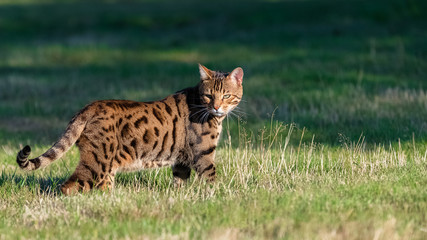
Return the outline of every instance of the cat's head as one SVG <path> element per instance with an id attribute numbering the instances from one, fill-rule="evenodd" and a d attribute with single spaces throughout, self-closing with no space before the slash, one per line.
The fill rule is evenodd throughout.
<path id="1" fill-rule="evenodd" d="M 234 109 L 239 104 L 243 94 L 242 80 L 244 74 L 242 68 L 238 67 L 234 69 L 231 73 L 226 73 L 210 70 L 199 63 L 200 76 L 199 91 L 201 102 L 210 114 L 217 117 L 221 117 L 226 115 Z"/>

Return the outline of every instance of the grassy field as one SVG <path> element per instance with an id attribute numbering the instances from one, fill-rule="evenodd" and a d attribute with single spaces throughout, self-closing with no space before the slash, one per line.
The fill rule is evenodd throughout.
<path id="1" fill-rule="evenodd" d="M 103 1 L 0 0 L 0 239 L 271 239 L 427 239 L 427 64 L 427 2 L 419 0 L 397 1 L 332 0 L 304 1 L 185 1 Z M 193 175 L 189 183 L 181 189 L 173 189 L 171 170 L 166 168 L 119 175 L 113 193 L 94 192 L 70 197 L 61 196 L 57 188 L 72 172 L 77 163 L 78 151 L 74 148 L 64 157 L 47 168 L 31 173 L 21 171 L 15 162 L 16 152 L 26 143 L 33 147 L 33 156 L 43 153 L 59 136 L 74 113 L 91 101 L 102 99 L 156 100 L 198 82 L 198 61 L 210 68 L 229 71 L 240 65 L 245 71 L 243 117 L 227 119 L 217 158 L 218 180 L 211 185 Z"/>

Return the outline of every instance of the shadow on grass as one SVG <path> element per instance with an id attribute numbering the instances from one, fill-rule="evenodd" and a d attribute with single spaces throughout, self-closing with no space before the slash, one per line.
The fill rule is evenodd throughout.
<path id="1" fill-rule="evenodd" d="M 22 175 L 17 175 L 16 172 L 2 172 L 0 175 L 0 186 L 5 192 L 12 191 L 22 191 L 24 187 L 33 194 L 36 194 L 54 197 L 62 195 L 60 188 L 62 183 L 63 183 L 67 180 L 69 176 L 49 176 L 45 177 L 41 176 L 35 176 L 34 174 Z M 152 174 L 157 170 L 143 170 L 130 173 L 118 173 L 115 182 L 115 188 L 120 187 L 127 188 L 132 187 L 134 188 L 164 190 L 169 188 L 173 188 L 173 177 L 171 171 L 164 169 L 158 170 L 159 175 Z M 104 192 L 95 188 L 90 192 L 99 193 Z"/>
<path id="2" fill-rule="evenodd" d="M 57 196 L 62 194 L 60 190 L 61 184 L 68 178 L 64 177 L 42 177 L 31 175 L 17 175 L 14 173 L 6 173 L 4 172 L 0 174 L 0 187 L 6 191 L 9 189 L 16 189 L 27 188 L 30 192 L 43 195 L 50 196 Z"/>
<path id="3" fill-rule="evenodd" d="M 173 188 L 173 177 L 172 172 L 170 167 L 164 167 L 157 169 L 143 169 L 138 171 L 127 173 L 128 172 L 117 173 L 115 180 L 115 185 L 116 187 L 120 186 L 126 188 L 132 187 L 137 189 L 139 188 L 143 189 L 158 190 L 163 190 Z M 191 179 L 195 177 L 191 176 Z"/>

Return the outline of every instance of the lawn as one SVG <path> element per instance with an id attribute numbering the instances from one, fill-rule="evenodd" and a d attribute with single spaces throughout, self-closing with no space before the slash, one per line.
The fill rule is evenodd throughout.
<path id="1" fill-rule="evenodd" d="M 332 0 L 236 1 L 144 1 L 0 0 L 0 239 L 285 239 L 427 239 L 427 61 L 427 2 L 419 0 L 397 1 Z M 34 149 L 32 156 L 43 153 L 60 135 L 75 112 L 91 101 L 102 99 L 157 100 L 198 82 L 198 62 L 212 69 L 229 71 L 239 66 L 244 69 L 244 100 L 241 104 L 241 117 L 231 117 L 226 120 L 217 157 L 218 180 L 213 184 L 207 184 L 193 174 L 188 184 L 178 190 L 173 187 L 171 170 L 167 168 L 118 175 L 114 192 L 94 192 L 68 197 L 60 195 L 58 187 L 72 172 L 78 161 L 78 150 L 74 147 L 61 159 L 44 169 L 29 173 L 21 171 L 15 162 L 16 154 L 23 145 L 30 144 Z"/>

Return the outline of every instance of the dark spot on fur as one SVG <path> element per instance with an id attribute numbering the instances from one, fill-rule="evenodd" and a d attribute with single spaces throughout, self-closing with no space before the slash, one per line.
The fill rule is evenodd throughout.
<path id="1" fill-rule="evenodd" d="M 150 139 L 149 135 L 149 131 L 147 130 L 146 130 L 143 136 L 143 139 L 144 143 L 148 144 L 146 143 L 148 143 Z"/>
<path id="2" fill-rule="evenodd" d="M 135 128 L 139 128 L 141 123 L 144 122 L 146 125 L 148 122 L 148 120 L 146 116 L 144 116 L 140 118 L 134 122 L 134 124 Z"/>

